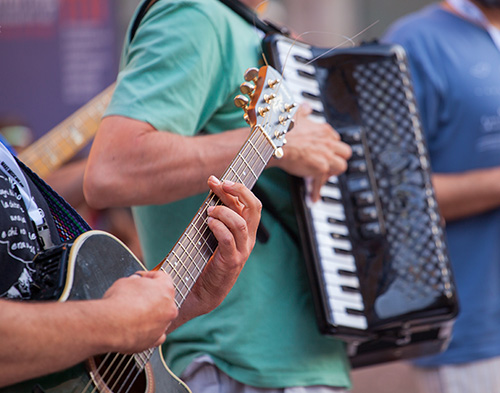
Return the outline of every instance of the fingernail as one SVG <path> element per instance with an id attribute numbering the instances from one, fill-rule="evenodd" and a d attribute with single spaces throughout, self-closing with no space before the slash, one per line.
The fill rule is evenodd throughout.
<path id="1" fill-rule="evenodd" d="M 210 176 L 210 180 L 217 184 L 220 184 L 220 182 L 218 178 L 216 176 L 212 175 Z"/>
<path id="2" fill-rule="evenodd" d="M 224 180 L 223 183 L 229 186 L 231 186 L 235 184 L 233 181 L 228 180 Z"/>
<path id="3" fill-rule="evenodd" d="M 207 209 L 207 213 L 211 214 L 210 213 L 216 208 L 214 206 L 209 206 Z"/>

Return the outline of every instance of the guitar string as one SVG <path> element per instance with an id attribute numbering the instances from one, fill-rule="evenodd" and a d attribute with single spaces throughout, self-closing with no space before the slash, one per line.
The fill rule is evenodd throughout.
<path id="1" fill-rule="evenodd" d="M 195 240 L 186 235 L 189 240 L 188 245 L 183 245 L 182 248 L 184 254 L 188 254 L 193 263 L 197 268 L 197 269 L 201 274 L 201 270 L 196 264 L 196 260 L 191 256 L 193 252 L 189 249 L 194 247 L 200 254 L 200 250 L 196 246 L 197 243 L 199 243 L 199 239 L 195 243 Z M 138 377 L 139 373 L 142 372 L 143 368 L 149 359 L 146 355 L 146 359 L 144 359 L 144 364 L 142 364 L 136 372 L 134 376 L 130 371 L 129 374 L 122 384 L 122 388 L 127 383 L 130 376 L 133 376 L 132 383 L 128 385 L 127 392 L 128 392 L 135 381 Z M 248 178 L 249 176 L 253 175 L 252 180 L 256 182 L 257 178 L 254 172 L 250 171 L 244 175 L 247 179 L 243 179 L 239 176 L 237 176 L 240 181 L 244 183 Z M 248 147 L 252 153 L 256 152 L 261 159 L 261 161 L 265 161 L 260 154 L 251 141 Z M 236 174 L 235 169 L 234 170 L 235 165 L 231 164 L 227 172 L 227 176 L 224 176 L 223 179 L 228 178 L 231 173 Z M 204 229 L 204 232 L 197 230 L 198 236 L 201 238 L 206 238 L 206 233 L 209 229 L 207 225 Z M 238 162 L 239 168 L 243 167 L 248 168 L 248 164 L 245 160 Z M 196 273 L 193 273 L 186 269 L 190 275 L 193 282 L 197 281 L 196 280 Z M 210 202 L 214 201 L 216 195 L 207 201 L 206 205 L 210 205 Z M 258 135 L 263 144 L 267 142 L 262 136 L 263 135 Z M 197 215 L 196 220 L 200 220 L 202 216 L 201 211 Z M 207 220 L 203 218 L 205 224 Z M 116 386 L 113 386 L 112 389 L 114 390 Z M 196 224 L 192 226 L 196 228 Z M 203 259 L 204 257 L 203 253 L 202 255 Z M 121 388 L 117 391 L 121 391 Z M 207 261 L 205 259 L 205 264 Z"/>
<path id="2" fill-rule="evenodd" d="M 193 238 L 190 237 L 188 233 L 187 237 L 191 245 L 193 246 L 189 248 L 196 248 L 200 243 L 200 239 L 206 244 L 207 244 L 204 238 L 206 238 L 205 234 L 203 233 L 194 225 L 197 235 Z M 240 182 L 245 183 L 250 174 L 254 176 L 252 180 L 257 180 L 257 177 L 246 160 L 242 157 L 239 157 L 242 159 L 241 162 L 235 164 L 239 164 L 239 169 L 242 167 L 249 168 L 251 172 L 250 173 L 244 172 L 243 176 L 247 178 L 246 180 L 238 176 Z M 187 269 L 190 275 L 202 273 L 200 267 L 194 262 L 194 266 L 198 273 L 194 273 Z M 235 172 L 235 165 L 232 164 L 227 172 Z M 203 250 L 198 248 L 197 252 L 204 260 Z M 250 147 L 253 153 L 255 149 L 250 139 Z M 188 247 L 184 252 L 191 253 L 191 251 Z M 213 255 L 213 251 L 210 246 L 210 245 L 208 247 Z M 199 219 L 201 215 L 199 213 L 198 218 Z M 236 170 L 236 173 L 241 171 Z M 198 277 L 191 277 L 195 279 Z M 207 261 L 205 259 L 205 264 Z M 265 141 L 263 137 L 263 141 Z M 205 224 L 206 222 L 202 223 Z"/>
<path id="3" fill-rule="evenodd" d="M 244 147 L 238 154 L 237 159 L 232 162 L 227 170 L 224 174 L 221 180 L 223 181 L 231 178 L 244 184 L 252 176 L 250 180 L 256 182 L 258 177 L 253 170 L 251 165 L 244 158 L 242 152 L 248 149 L 254 154 L 253 158 L 247 153 L 249 160 L 255 164 L 256 160 L 263 165 L 258 171 L 260 174 L 273 154 L 270 154 L 269 159 L 263 158 L 259 151 L 252 142 L 252 136 L 246 142 Z M 207 200 L 205 209 L 200 211 L 196 216 L 195 221 L 203 220 L 203 233 L 196 229 L 198 240 L 191 239 L 188 234 L 188 231 L 185 232 L 186 236 L 190 241 L 187 246 L 182 246 L 184 254 L 190 254 L 189 245 L 195 248 L 203 259 L 204 255 L 196 245 L 200 243 L 200 239 L 206 239 L 206 234 L 209 230 L 206 219 L 202 217 L 206 210 L 212 203 L 221 204 L 216 195 L 212 194 L 211 198 Z M 132 367 L 137 370 L 134 375 L 133 371 L 130 371 L 121 386 L 119 392 L 132 375 L 133 380 L 127 389 L 128 392 L 137 378 L 144 368 L 154 351 L 154 349 L 151 349 L 138 355 L 139 359 L 144 363 L 138 367 Z M 191 255 L 190 258 L 198 271 L 198 273 L 189 272 L 189 268 L 184 267 L 191 277 L 194 284 L 202 270 Z M 258 134 L 257 140 L 261 145 L 268 143 L 261 130 L 253 131 L 252 135 Z M 129 355 L 129 359 L 124 370 L 121 372 L 112 388 L 114 390 L 121 377 L 127 368 L 134 359 L 134 355 Z M 244 167 L 250 171 L 245 171 L 242 178 L 235 169 L 233 164 L 239 165 L 239 169 Z M 207 242 L 204 240 L 203 241 L 213 255 L 214 251 Z M 123 354 L 119 364 L 120 366 L 127 357 Z M 113 363 L 119 355 L 116 355 L 112 362 Z M 184 285 L 189 289 L 189 286 L 183 281 Z M 160 269 L 167 273 L 163 266 Z M 98 369 L 105 363 L 103 361 Z M 168 258 L 164 263 L 169 263 Z M 270 119 L 266 119 L 267 124 Z M 141 355 L 146 355 L 142 359 Z M 93 391 L 97 389 L 96 385 Z M 281 85 L 279 82 L 278 89 Z M 204 264 L 208 263 L 207 259 Z M 103 374 L 107 374 L 108 370 Z M 241 160 L 238 162 L 238 157 Z M 182 277 L 179 277 L 182 282 Z M 113 372 L 112 377 L 115 377 Z M 190 226 L 196 228 L 194 225 Z M 105 359 L 110 355 L 108 354 Z M 182 297 L 185 298 L 184 294 Z"/>
<path id="4" fill-rule="evenodd" d="M 135 381 L 152 354 L 153 350 L 149 350 L 149 354 L 145 355 L 145 359 L 141 359 L 143 363 L 136 372 L 133 376 L 133 372 L 129 372 L 129 374 L 122 383 L 122 385 L 119 390 L 120 392 L 122 388 L 127 383 L 131 376 L 133 377 L 132 385 L 134 381 Z M 113 391 L 116 387 L 116 383 L 121 380 L 120 379 L 132 360 L 133 360 L 133 356 L 129 356 L 129 360 L 126 364 L 125 368 L 116 380 L 115 384 L 111 388 Z M 113 364 L 118 358 L 121 355 L 115 355 L 115 357 L 112 361 L 110 367 L 106 370 L 102 376 L 103 384 L 107 376 L 108 372 Z M 126 359 L 126 356 L 122 356 L 120 361 L 118 363 L 118 367 L 122 367 L 123 363 Z M 247 148 L 253 152 L 258 151 L 252 144 L 250 140 L 250 144 Z M 99 367 L 98 370 L 99 371 L 107 361 L 111 354 L 108 354 L 103 362 Z M 232 165 L 228 171 L 228 175 L 233 171 L 234 173 L 234 165 Z M 184 254 L 190 253 L 189 249 L 184 245 Z M 208 201 L 207 205 L 210 205 L 213 200 L 214 202 L 215 195 Z M 114 378 L 116 373 L 117 368 L 115 368 L 115 372 L 111 374 L 110 378 Z M 239 163 L 240 168 L 245 164 L 245 160 Z M 198 236 L 202 237 L 206 234 L 198 231 L 199 235 Z M 264 142 L 266 142 L 264 138 L 259 134 L 260 139 Z M 200 218 L 202 214 L 198 214 L 198 221 Z M 94 391 L 99 387 L 96 386 L 93 391 Z M 201 270 L 198 266 L 198 269 L 201 273 Z M 207 232 L 207 228 L 205 228 L 205 232 Z M 191 238 L 191 244 L 193 241 Z M 262 157 L 259 155 L 263 161 Z M 254 179 L 256 180 L 254 174 Z M 130 384 L 128 390 L 131 386 Z M 241 177 L 240 180 L 245 181 L 241 179 Z"/>
<path id="5" fill-rule="evenodd" d="M 250 138 L 249 143 L 249 145 L 247 142 L 247 150 L 248 148 L 253 152 L 257 151 L 256 150 L 252 143 Z M 230 175 L 232 170 L 234 173 L 234 165 L 232 164 L 226 173 L 226 178 Z M 240 167 L 240 168 L 245 164 L 244 159 L 243 161 L 239 163 Z M 261 138 L 263 142 L 268 142 L 262 137 L 261 136 L 259 132 L 258 135 Z M 180 275 L 177 269 L 174 266 L 174 270 L 175 269 L 177 274 Z M 244 182 L 244 181 L 240 176 L 239 181 Z M 190 288 L 186 285 L 184 281 L 183 280 L 183 284 L 189 289 Z M 191 240 L 191 244 L 192 242 L 195 247 L 195 241 Z M 198 221 L 201 215 L 202 214 L 198 214 Z M 201 233 L 202 238 L 206 234 L 202 233 Z M 252 180 L 256 180 L 256 177 L 254 173 L 254 179 Z M 189 250 L 185 250 L 185 252 L 189 252 Z M 262 161 L 266 161 L 262 158 L 261 159 Z M 210 199 L 207 204 L 210 204 Z M 202 271 L 197 267 L 200 272 Z M 248 179 L 248 174 L 246 176 Z"/>
<path id="6" fill-rule="evenodd" d="M 194 228 L 196 225 L 194 224 L 199 224 L 200 219 L 203 219 L 205 211 L 202 208 L 201 211 L 199 211 L 197 215 L 197 219 L 193 224 Z M 177 263 L 172 263 L 172 261 L 169 261 L 171 267 L 179 277 L 183 277 L 177 266 Z M 210 198 L 212 199 L 208 199 L 205 203 L 206 206 L 211 205 L 213 205 L 214 198 Z M 175 256 L 180 260 L 182 261 L 182 255 L 177 255 L 176 251 Z M 204 243 L 208 246 L 211 252 L 213 253 L 213 249 L 212 251 L 210 244 L 209 246 L 205 241 Z M 179 288 L 177 289 L 180 291 L 182 296 L 184 297 L 183 291 Z M 191 243 L 194 243 L 193 239 L 191 239 Z M 202 238 L 204 235 L 204 233 L 201 233 Z M 185 285 L 185 281 L 181 282 Z M 195 238 L 195 240 L 199 241 L 200 240 Z M 198 269 L 201 273 L 201 271 L 198 266 Z M 164 269 L 162 270 L 166 271 L 167 273 L 169 272 Z M 188 236 L 185 236 L 189 238 L 189 233 Z M 248 146 L 246 148 L 248 151 Z"/>
<path id="7" fill-rule="evenodd" d="M 95 377 L 94 375 L 95 380 L 91 377 L 85 387 L 83 391 L 85 391 L 90 388 L 93 382 L 95 382 L 95 386 L 92 392 L 94 392 L 98 387 L 99 378 L 104 381 L 108 376 L 108 372 L 120 366 L 120 362 L 118 365 L 113 365 L 118 358 L 119 354 L 111 353 L 107 353 L 104 358 L 96 370 Z M 107 363 L 109 358 L 114 355 L 114 357 L 111 361 L 107 369 L 102 373 L 100 372 L 102 367 Z"/>

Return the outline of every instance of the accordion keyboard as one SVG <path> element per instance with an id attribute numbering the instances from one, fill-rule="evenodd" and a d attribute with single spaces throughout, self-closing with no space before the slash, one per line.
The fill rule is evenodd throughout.
<path id="1" fill-rule="evenodd" d="M 330 300 L 328 304 L 329 312 L 332 323 L 357 329 L 367 329 L 367 320 L 364 314 L 364 305 L 360 290 L 360 284 L 357 274 L 349 233 L 338 177 L 332 176 L 320 190 L 320 200 L 316 202 L 312 201 L 309 195 L 311 185 L 309 179 L 305 179 L 306 190 L 305 203 L 310 212 L 314 231 L 318 245 L 318 251 L 322 264 L 325 296 Z M 319 88 L 314 65 L 308 64 L 314 57 L 312 51 L 307 46 L 295 45 L 288 41 L 277 41 L 277 49 L 283 69 L 283 76 L 286 80 L 290 90 L 299 104 L 307 103 L 312 109 L 311 119 L 318 122 L 326 122 L 323 105 L 321 101 Z M 354 187 L 362 188 L 365 192 L 365 197 L 369 198 L 370 190 L 369 180 L 358 180 Z M 362 154 L 359 144 L 353 143 L 354 154 Z M 355 141 L 361 137 L 351 133 L 351 140 Z"/>
<path id="2" fill-rule="evenodd" d="M 312 109 L 311 120 L 330 123 L 354 151 L 345 174 L 331 177 L 321 189 L 319 202 L 310 201 L 310 179 L 292 178 L 292 193 L 320 331 L 324 333 L 347 341 L 353 367 L 396 359 L 413 357 L 422 352 L 431 353 L 440 351 L 448 343 L 452 323 L 458 311 L 458 304 L 440 215 L 432 186 L 430 164 L 404 52 L 401 46 L 374 44 L 329 51 L 292 40 L 281 35 L 264 39 L 265 52 L 272 65 L 282 72 L 297 103 L 307 103 Z"/>

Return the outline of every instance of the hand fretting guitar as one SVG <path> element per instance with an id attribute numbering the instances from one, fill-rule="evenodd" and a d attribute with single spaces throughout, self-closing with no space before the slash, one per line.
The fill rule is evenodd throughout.
<path id="1" fill-rule="evenodd" d="M 35 259 L 38 273 L 35 278 L 40 289 L 35 300 L 48 300 L 69 301 L 101 298 L 107 289 L 118 279 L 145 268 L 123 243 L 113 236 L 101 231 L 90 231 L 81 235 L 71 244 L 67 244 Z M 0 389 L 0 393 L 45 392 L 49 393 L 106 392 L 110 393 L 127 392 L 169 392 L 186 393 L 190 390 L 167 368 L 159 346 L 134 355 L 107 354 L 91 358 L 85 362 L 62 372 Z M 259 70 L 255 69 L 248 70 L 245 77 L 247 83 L 242 84 L 241 91 L 250 96 L 250 100 L 244 96 L 238 96 L 234 101 L 245 110 L 245 117 L 252 128 L 250 136 L 220 179 L 242 183 L 251 189 L 273 155 L 279 158 L 283 153 L 281 147 L 285 141 L 284 137 L 291 125 L 295 106 L 277 71 L 269 67 L 263 67 Z M 207 210 L 209 206 L 220 204 L 220 200 L 211 192 L 173 248 L 157 268 L 172 276 L 176 291 L 175 302 L 180 308 L 217 247 L 217 241 L 207 225 Z"/>

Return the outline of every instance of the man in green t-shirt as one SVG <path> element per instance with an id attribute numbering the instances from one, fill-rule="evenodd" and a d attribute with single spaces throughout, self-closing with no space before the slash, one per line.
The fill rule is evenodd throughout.
<path id="1" fill-rule="evenodd" d="M 240 110 L 234 106 L 233 99 L 238 93 L 245 69 L 261 64 L 260 35 L 253 26 L 218 0 L 157 0 L 142 18 L 132 39 L 125 46 L 115 93 L 93 144 L 86 172 L 84 188 L 89 203 L 96 207 L 132 205 L 147 266 L 151 268 L 159 262 L 178 238 L 202 202 L 207 190 L 206 179 L 211 174 L 220 175 L 236 155 L 250 133 Z M 263 209 L 261 224 L 270 235 L 256 244 L 235 285 L 223 302 L 212 312 L 189 321 L 167 337 L 166 360 L 173 372 L 185 379 L 194 393 L 202 392 L 214 383 L 231 392 L 340 392 L 350 387 L 349 366 L 343 342 L 320 335 L 315 321 L 314 310 L 302 254 L 296 241 L 297 229 L 286 174 L 313 177 L 313 197 L 319 197 L 319 189 L 328 178 L 345 171 L 351 150 L 329 125 L 316 123 L 309 119 L 309 108 L 298 108 L 295 129 L 288 134 L 282 160 L 272 159 L 256 184 L 274 205 L 275 215 Z M 243 0 L 238 4 L 251 13 L 261 0 Z"/>

